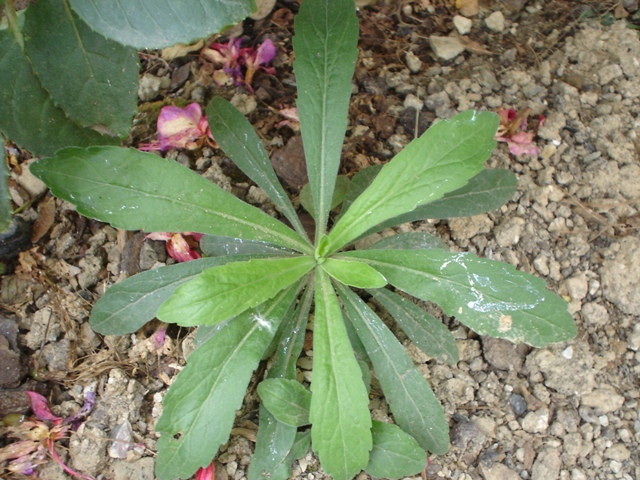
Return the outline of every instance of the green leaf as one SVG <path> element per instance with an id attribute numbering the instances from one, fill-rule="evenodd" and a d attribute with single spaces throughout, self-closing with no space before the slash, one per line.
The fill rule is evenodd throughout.
<path id="1" fill-rule="evenodd" d="M 333 195 L 347 123 L 347 115 L 352 86 L 351 82 L 357 57 L 358 22 L 353 0 L 322 0 L 302 3 L 295 19 L 295 34 L 293 41 L 295 55 L 294 68 L 299 94 L 297 102 L 307 167 L 316 218 L 316 238 L 321 238 L 325 232 Z"/>
<path id="2" fill-rule="evenodd" d="M 372 165 L 357 172 L 352 178 L 349 184 L 342 207 L 337 219 L 339 220 L 348 210 L 350 206 L 366 189 L 373 181 L 384 165 Z"/>
<path id="3" fill-rule="evenodd" d="M 311 393 L 301 384 L 297 381 L 292 379 L 279 379 L 274 378 L 265 380 L 259 384 L 257 389 L 263 404 L 267 409 L 278 421 L 291 426 L 297 427 L 309 424 L 309 410 L 311 402 Z"/>
<path id="4" fill-rule="evenodd" d="M 380 250 L 384 249 L 405 250 L 416 250 L 437 248 L 444 249 L 448 249 L 448 245 L 443 240 L 436 236 L 423 232 L 402 232 L 388 237 L 384 237 L 366 248 L 368 250 Z"/>
<path id="5" fill-rule="evenodd" d="M 235 255 L 257 255 L 284 256 L 298 254 L 295 251 L 264 242 L 222 236 L 210 235 L 206 235 L 200 240 L 199 247 L 206 256 L 213 257 L 217 257 Z"/>
<path id="6" fill-rule="evenodd" d="M 157 443 L 158 453 L 156 465 L 156 475 L 161 480 L 169 480 L 177 477 L 188 478 L 200 467 L 208 466 L 219 447 L 227 441 L 235 419 L 235 412 L 241 405 L 252 373 L 258 365 L 262 356 L 289 305 L 295 299 L 296 287 L 291 287 L 257 309 L 241 314 L 190 355 L 186 365 L 169 389 L 163 401 L 164 409 L 155 429 L 162 435 Z"/>
<path id="7" fill-rule="evenodd" d="M 90 129 L 84 129 L 68 118 L 62 110 L 56 107 L 33 73 L 31 66 L 13 36 L 11 30 L 0 30 L 0 103 L 0 128 L 8 138 L 35 155 L 50 155 L 60 148 L 71 145 L 82 146 L 120 143 L 118 139 L 102 135 Z"/>
<path id="8" fill-rule="evenodd" d="M 495 146 L 494 136 L 499 122 L 498 116 L 491 112 L 465 111 L 448 120 L 441 120 L 426 131 L 421 137 L 414 140 L 383 168 L 367 189 L 353 203 L 334 227 L 329 236 L 331 243 L 330 253 L 335 251 L 386 220 L 413 210 L 418 206 L 437 200 L 445 194 L 463 186 L 474 176 L 482 170 L 482 166 Z"/>
<path id="9" fill-rule="evenodd" d="M 321 269 L 316 269 L 316 286 L 313 348 L 314 352 L 314 367 L 311 387 L 312 395 L 310 414 L 312 425 L 312 445 L 320 460 L 324 470 L 336 480 L 349 480 L 366 466 L 372 445 L 371 432 L 371 419 L 368 407 L 368 397 L 359 366 L 354 356 L 342 318 L 340 307 L 328 277 Z"/>
<path id="10" fill-rule="evenodd" d="M 171 296 L 175 289 L 184 283 L 194 278 L 205 269 L 235 261 L 247 260 L 247 257 L 225 257 L 221 258 L 206 258 L 159 268 L 143 272 L 128 278 L 110 287 L 94 306 L 91 313 L 90 324 L 93 330 L 104 335 L 122 335 L 135 332 L 146 323 L 156 317 L 159 306 Z"/>
<path id="11" fill-rule="evenodd" d="M 336 183 L 330 208 L 332 210 L 343 202 L 350 182 L 348 177 L 345 175 L 339 175 L 336 179 Z M 300 191 L 300 203 L 315 220 L 315 212 L 310 184 L 306 183 Z"/>
<path id="12" fill-rule="evenodd" d="M 371 452 L 369 463 L 364 470 L 372 476 L 378 478 L 402 478 L 417 475 L 424 470 L 427 464 L 427 457 L 425 452 L 414 439 L 396 425 L 373 421 L 372 433 L 373 437 L 373 448 Z"/>
<path id="13" fill-rule="evenodd" d="M 260 410 L 259 427 L 254 455 L 249 468 L 249 480 L 287 480 L 291 475 L 291 462 L 308 452 L 310 440 L 309 434 L 301 438 L 296 438 L 297 428 L 278 422 L 262 404 Z M 295 379 L 296 371 L 296 361 L 299 356 L 303 346 L 309 313 L 313 299 L 313 288 L 310 284 L 306 289 L 293 315 L 285 316 L 279 330 L 278 346 L 273 363 L 268 372 L 268 378 L 280 378 Z"/>
<path id="14" fill-rule="evenodd" d="M 338 285 L 337 288 L 344 305 L 347 314 L 366 349 L 373 367 L 397 424 L 406 432 L 415 438 L 422 448 L 438 454 L 444 454 L 448 449 L 449 442 L 448 427 L 442 408 L 425 379 L 415 367 L 404 349 L 393 334 L 365 302 L 345 286 Z"/>
<path id="15" fill-rule="evenodd" d="M 384 287 L 387 283 L 384 277 L 373 268 L 366 264 L 361 262 L 346 261 L 332 258 L 328 258 L 322 263 L 321 268 L 327 272 L 331 277 L 340 282 L 358 288 L 379 288 Z"/>
<path id="16" fill-rule="evenodd" d="M 236 262 L 208 269 L 186 284 L 178 288 L 168 300 L 158 309 L 157 316 L 163 321 L 184 326 L 207 325 L 218 323 L 264 302 L 295 282 L 316 266 L 313 258 L 305 256 L 287 258 L 259 259 L 242 262 Z"/>
<path id="17" fill-rule="evenodd" d="M 410 300 L 405 298 L 386 289 L 368 290 L 384 307 L 388 311 L 411 340 L 415 344 L 427 355 L 450 364 L 456 364 L 459 360 L 458 350 L 454 338 L 445 325 Z"/>
<path id="18" fill-rule="evenodd" d="M 259 426 L 254 453 L 249 466 L 248 475 L 248 480 L 287 480 L 291 475 L 291 470 L 289 458 L 295 443 L 297 428 L 280 422 L 261 403 L 259 413 Z"/>
<path id="19" fill-rule="evenodd" d="M 67 0 L 40 0 L 29 7 L 24 27 L 25 41 L 25 53 L 29 58 L 38 77 L 56 105 L 62 108 L 68 116 L 84 127 L 103 128 L 112 135 L 122 138 L 127 136 L 131 128 L 132 119 L 137 111 L 137 92 L 139 67 L 136 49 L 125 47 L 94 32 L 71 11 Z"/>
<path id="20" fill-rule="evenodd" d="M 453 316 L 479 334 L 503 338 L 516 342 L 523 342 L 536 347 L 542 347 L 552 342 L 566 341 L 576 335 L 577 330 L 572 317 L 568 312 L 566 302 L 546 288 L 545 282 L 541 279 L 517 270 L 512 265 L 480 258 L 470 253 L 451 253 L 436 249 L 419 251 L 415 250 L 364 250 L 340 254 L 341 258 L 361 258 L 385 275 L 390 284 L 418 298 L 438 303 L 448 315 Z"/>
<path id="21" fill-rule="evenodd" d="M 250 15 L 254 10 L 254 2 L 249 0 L 196 0 L 188 2 L 174 2 L 170 0 L 128 0 L 124 3 L 117 0 L 70 0 L 73 8 L 91 28 L 105 36 L 125 45 L 129 45 L 141 49 L 155 49 L 171 46 L 177 43 L 188 43 L 192 40 L 209 36 L 237 23 Z"/>
<path id="22" fill-rule="evenodd" d="M 306 238 L 306 233 L 288 196 L 278 179 L 268 156 L 260 139 L 249 122 L 231 103 L 220 97 L 214 97 L 207 106 L 206 113 L 211 131 L 216 141 L 239 168 L 264 191 L 294 227 L 300 235 Z"/>
<path id="23" fill-rule="evenodd" d="M 3 141 L 0 141 L 0 233 L 4 233 L 9 229 L 12 222 L 12 216 L 11 199 L 8 188 L 8 184 L 9 172 L 6 160 L 5 150 Z"/>
<path id="24" fill-rule="evenodd" d="M 69 148 L 58 151 L 56 156 L 33 163 L 30 168 L 33 174 L 45 182 L 55 195 L 76 205 L 79 213 L 111 224 L 116 227 L 131 230 L 187 232 L 187 231 L 220 235 L 267 242 L 309 253 L 313 252 L 310 245 L 288 227 L 260 210 L 242 201 L 196 173 L 174 161 L 133 149 L 126 149 L 115 147 L 93 147 L 87 149 Z"/>

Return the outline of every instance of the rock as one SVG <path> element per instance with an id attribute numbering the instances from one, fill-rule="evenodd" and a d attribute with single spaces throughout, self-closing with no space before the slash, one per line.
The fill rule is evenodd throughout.
<path id="1" fill-rule="evenodd" d="M 453 18 L 453 23 L 455 27 L 459 34 L 464 35 L 470 33 L 473 21 L 461 15 L 455 15 Z"/>
<path id="2" fill-rule="evenodd" d="M 524 345 L 517 345 L 507 340 L 486 336 L 482 338 L 484 359 L 493 367 L 502 370 L 508 370 L 512 369 L 517 373 L 522 367 L 525 354 Z"/>
<path id="3" fill-rule="evenodd" d="M 518 394 L 512 394 L 509 398 L 509 403 L 514 412 L 516 416 L 520 416 L 526 412 L 527 408 L 527 404 L 525 398 Z"/>
<path id="4" fill-rule="evenodd" d="M 428 110 L 434 112 L 438 118 L 447 118 L 452 110 L 450 97 L 448 95 L 444 90 L 440 92 L 434 93 L 426 97 L 425 101 L 425 105 Z"/>
<path id="5" fill-rule="evenodd" d="M 531 480 L 555 480 L 559 478 L 560 474 L 560 469 L 562 464 L 559 451 L 555 449 L 544 449 L 537 457 L 533 465 L 531 475 Z"/>
<path id="6" fill-rule="evenodd" d="M 484 480 L 521 480 L 521 477 L 517 473 L 506 466 L 500 463 L 495 463 L 489 467 L 480 462 L 479 469 L 480 473 Z"/>
<path id="7" fill-rule="evenodd" d="M 530 412 L 522 419 L 522 427 L 526 432 L 531 433 L 544 433 L 549 426 L 549 411 L 545 408 L 543 408 L 538 410 Z"/>
<path id="8" fill-rule="evenodd" d="M 625 398 L 614 391 L 613 388 L 606 387 L 596 389 L 591 392 L 586 394 L 581 397 L 581 405 L 597 409 L 597 414 L 614 412 L 624 405 Z"/>
<path id="9" fill-rule="evenodd" d="M 621 444 L 615 444 L 608 448 L 604 453 L 604 457 L 608 459 L 614 460 L 620 462 L 622 462 L 630 458 L 631 454 L 628 448 Z"/>
<path id="10" fill-rule="evenodd" d="M 495 33 L 500 33 L 504 31 L 505 27 L 505 19 L 504 14 L 500 11 L 494 12 L 485 19 L 485 23 L 488 29 Z"/>
<path id="11" fill-rule="evenodd" d="M 452 236 L 456 241 L 465 240 L 469 240 L 479 234 L 490 232 L 494 224 L 492 220 L 485 214 L 468 217 L 461 217 L 453 218 L 448 221 Z"/>
<path id="12" fill-rule="evenodd" d="M 133 462 L 119 461 L 114 462 L 111 468 L 112 476 L 107 477 L 115 480 L 154 480 L 155 478 L 154 472 L 155 462 L 153 458 L 149 457 L 144 457 Z"/>
<path id="13" fill-rule="evenodd" d="M 561 132 L 566 126 L 566 118 L 563 113 L 553 112 L 547 116 L 544 124 L 538 130 L 538 136 L 543 139 L 552 141 L 558 144 L 561 142 Z"/>
<path id="14" fill-rule="evenodd" d="M 603 326 L 609 323 L 610 318 L 609 314 L 607 310 L 604 306 L 599 304 L 595 302 L 591 302 L 583 305 L 581 311 L 582 316 L 585 321 L 591 324 L 598 326 Z"/>
<path id="15" fill-rule="evenodd" d="M 640 239 L 631 236 L 620 239 L 620 248 L 613 260 L 605 260 L 600 270 L 601 282 L 604 296 L 621 310 L 625 313 L 632 315 L 640 315 L 640 295 L 638 295 L 638 287 L 640 284 L 640 249 Z"/>
<path id="16" fill-rule="evenodd" d="M 628 348 L 634 351 L 638 351 L 640 348 L 640 323 L 636 323 L 633 328 L 632 332 L 627 336 L 627 342 Z"/>
<path id="17" fill-rule="evenodd" d="M 158 96 L 161 86 L 162 82 L 161 78 L 158 77 L 149 73 L 145 73 L 140 79 L 138 87 L 138 95 L 139 99 L 143 102 L 147 102 L 152 100 Z"/>
<path id="18" fill-rule="evenodd" d="M 589 287 L 587 278 L 584 272 L 573 276 L 567 279 L 564 284 L 572 300 L 581 300 L 585 298 L 588 292 Z"/>
<path id="19" fill-rule="evenodd" d="M 108 455 L 112 458 L 119 459 L 123 459 L 127 458 L 127 453 L 131 445 L 132 439 L 132 428 L 129 421 L 125 420 L 124 422 L 115 426 L 111 432 L 111 437 L 113 441 L 108 448 Z"/>
<path id="20" fill-rule="evenodd" d="M 603 67 L 598 71 L 598 75 L 600 79 L 600 85 L 605 85 L 617 78 L 623 76 L 623 72 L 620 66 L 616 64 L 611 64 L 613 65 L 608 65 Z"/>
<path id="21" fill-rule="evenodd" d="M 518 243 L 522 234 L 526 221 L 519 217 L 512 217 L 501 224 L 496 228 L 494 233 L 496 241 L 501 248 L 512 246 Z"/>
<path id="22" fill-rule="evenodd" d="M 102 261 L 99 257 L 92 255 L 88 255 L 79 261 L 78 265 L 81 271 L 77 276 L 79 286 L 83 289 L 88 289 L 97 283 L 99 279 L 99 275 L 103 267 Z"/>
<path id="23" fill-rule="evenodd" d="M 248 115 L 254 111 L 257 107 L 257 101 L 255 96 L 241 93 L 237 93 L 231 98 L 230 103 L 236 107 L 239 111 L 245 115 Z"/>
<path id="24" fill-rule="evenodd" d="M 408 51 L 405 56 L 405 60 L 407 67 L 411 73 L 417 73 L 421 70 L 423 65 L 421 60 L 411 51 Z"/>
<path id="25" fill-rule="evenodd" d="M 433 35 L 429 37 L 429 44 L 436 55 L 443 60 L 451 60 L 465 51 L 465 47 L 456 37 L 442 37 Z"/>
<path id="26" fill-rule="evenodd" d="M 107 434 L 101 429 L 83 424 L 74 436 L 72 436 L 69 445 L 69 449 L 70 461 L 72 468 L 82 473 L 94 476 L 103 472 L 106 466 L 107 458 L 105 451 Z"/>
<path id="27" fill-rule="evenodd" d="M 461 421 L 457 422 L 452 428 L 450 433 L 452 445 L 459 448 L 464 449 L 472 443 L 481 444 L 486 440 L 485 436 L 474 422 L 469 421 L 465 419 L 461 419 Z"/>
<path id="28" fill-rule="evenodd" d="M 587 394 L 595 388 L 595 372 L 593 368 L 593 357 L 589 351 L 588 345 L 576 342 L 573 346 L 573 358 L 567 359 L 561 354 L 565 347 L 554 345 L 544 350 L 537 350 L 528 355 L 525 364 L 530 373 L 540 371 L 545 378 L 544 383 L 547 387 L 554 389 L 564 395 L 570 396 Z"/>

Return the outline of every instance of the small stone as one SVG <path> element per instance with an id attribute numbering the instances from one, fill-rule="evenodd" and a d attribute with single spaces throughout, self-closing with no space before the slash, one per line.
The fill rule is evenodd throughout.
<path id="1" fill-rule="evenodd" d="M 600 270 L 601 279 L 604 296 L 621 310 L 625 313 L 632 315 L 640 315 L 640 295 L 638 295 L 638 285 L 640 285 L 640 270 L 637 265 L 640 265 L 640 239 L 631 236 L 620 239 L 620 248 L 613 260 L 605 260 Z"/>
<path id="2" fill-rule="evenodd" d="M 565 282 L 565 286 L 572 300 L 581 300 L 585 298 L 588 292 L 588 280 L 585 273 L 581 273 L 568 278 Z"/>
<path id="3" fill-rule="evenodd" d="M 464 52 L 465 46 L 460 41 L 460 40 L 454 37 L 442 37 L 433 35 L 429 37 L 429 44 L 436 55 L 443 60 L 451 60 Z"/>
<path id="4" fill-rule="evenodd" d="M 101 429 L 94 427 L 89 427 L 85 425 L 78 430 L 77 434 L 72 436 L 69 445 L 69 454 L 71 458 L 71 465 L 73 469 L 94 476 L 104 471 L 108 457 L 105 454 L 107 434 Z"/>
<path id="5" fill-rule="evenodd" d="M 621 408 L 625 401 L 624 397 L 618 394 L 611 388 L 599 388 L 582 396 L 580 405 L 597 409 L 601 413 L 611 413 Z"/>
<path id="6" fill-rule="evenodd" d="M 495 231 L 495 239 L 499 246 L 505 248 L 517 244 L 519 241 L 526 222 L 523 218 L 517 217 L 512 217 L 498 226 Z"/>
<path id="7" fill-rule="evenodd" d="M 458 241 L 465 240 L 469 240 L 479 234 L 490 232 L 494 224 L 487 214 L 482 214 L 469 217 L 459 217 L 450 219 L 448 223 L 453 238 Z"/>
<path id="8" fill-rule="evenodd" d="M 555 345 L 543 350 L 537 350 L 528 355 L 526 365 L 530 372 L 540 371 L 544 377 L 544 384 L 564 395 L 583 395 L 589 393 L 595 388 L 595 372 L 593 368 L 593 357 L 590 352 L 588 345 L 576 342 L 573 346 L 573 356 L 570 360 L 562 356 L 563 347 Z"/>
<path id="9" fill-rule="evenodd" d="M 513 370 L 517 372 L 522 368 L 525 352 L 521 345 L 517 345 L 507 340 L 487 336 L 482 338 L 483 349 L 483 353 L 486 361 L 495 368 L 502 370 Z"/>
<path id="10" fill-rule="evenodd" d="M 405 108 L 413 108 L 418 111 L 419 111 L 423 108 L 424 104 L 422 100 L 415 95 L 413 94 L 408 94 L 405 98 L 403 104 Z"/>
<path id="11" fill-rule="evenodd" d="M 504 31 L 505 27 L 505 19 L 504 14 L 500 11 L 494 12 L 485 19 L 485 23 L 488 29 L 495 33 L 500 33 Z"/>
<path id="12" fill-rule="evenodd" d="M 460 15 L 455 15 L 453 18 L 453 23 L 455 27 L 459 34 L 464 35 L 470 33 L 472 26 L 472 20 Z"/>
<path id="13" fill-rule="evenodd" d="M 560 469 L 562 464 L 559 451 L 555 449 L 547 449 L 539 453 L 533 465 L 531 475 L 531 479 L 548 480 L 555 480 L 559 478 L 560 474 Z"/>
<path id="14" fill-rule="evenodd" d="M 132 436 L 132 428 L 130 422 L 125 420 L 124 422 L 114 427 L 111 432 L 111 437 L 113 441 L 108 449 L 108 454 L 111 458 L 120 459 L 127 459 L 127 453 L 131 444 Z"/>
<path id="15" fill-rule="evenodd" d="M 254 111 L 257 107 L 257 101 L 255 96 L 246 94 L 238 93 L 231 98 L 230 103 L 236 107 L 243 115 L 248 115 Z"/>
<path id="16" fill-rule="evenodd" d="M 543 139 L 555 142 L 558 144 L 561 142 L 561 132 L 566 126 L 566 118 L 563 113 L 553 112 L 547 116 L 543 125 L 538 128 L 538 136 Z"/>
<path id="17" fill-rule="evenodd" d="M 536 411 L 529 412 L 522 420 L 522 429 L 530 433 L 544 433 L 547 429 L 549 425 L 549 412 L 545 407 Z"/>
<path id="18" fill-rule="evenodd" d="M 599 326 L 603 326 L 609 323 L 610 316 L 607 310 L 604 306 L 594 302 L 583 304 L 581 311 L 582 316 L 585 321 L 591 324 Z M 640 329 L 639 332 L 640 335 Z"/>
<path id="19" fill-rule="evenodd" d="M 451 102 L 450 98 L 445 90 L 440 92 L 434 93 L 426 97 L 425 101 L 425 105 L 428 110 L 435 112 L 438 118 L 446 118 L 448 113 L 448 112 L 452 111 Z"/>
<path id="20" fill-rule="evenodd" d="M 623 72 L 621 68 L 618 64 L 612 64 L 601 68 L 598 72 L 598 75 L 600 79 L 600 85 L 606 85 L 614 79 L 622 76 Z"/>
<path id="21" fill-rule="evenodd" d="M 138 87 L 138 95 L 139 99 L 143 102 L 147 102 L 153 100 L 158 94 L 160 90 L 162 82 L 161 78 L 158 77 L 149 73 L 145 73 L 141 78 Z"/>
<path id="22" fill-rule="evenodd" d="M 111 468 L 113 475 L 105 478 L 111 478 L 114 480 L 154 480 L 155 476 L 154 472 L 155 464 L 154 458 L 150 457 L 144 457 L 132 462 L 122 461 L 118 461 L 114 462 Z"/>
<path id="23" fill-rule="evenodd" d="M 630 458 L 630 453 L 629 449 L 622 444 L 615 444 L 607 449 L 604 453 L 604 457 L 608 459 L 614 460 L 620 462 L 622 462 Z"/>
<path id="24" fill-rule="evenodd" d="M 423 65 L 421 60 L 411 51 L 408 51 L 405 56 L 405 59 L 407 67 L 411 73 L 417 73 L 421 70 Z"/>
<path id="25" fill-rule="evenodd" d="M 512 394 L 509 399 L 509 403 L 514 412 L 516 416 L 520 416 L 526 412 L 527 408 L 527 404 L 525 398 L 518 394 Z"/>
<path id="26" fill-rule="evenodd" d="M 484 464 L 485 463 L 480 463 L 479 468 L 480 473 L 484 480 L 521 480 L 521 477 L 517 473 L 506 466 L 500 463 L 495 463 L 489 467 Z"/>

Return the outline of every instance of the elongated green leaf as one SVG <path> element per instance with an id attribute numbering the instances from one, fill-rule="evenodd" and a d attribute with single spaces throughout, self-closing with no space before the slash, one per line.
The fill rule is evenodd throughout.
<path id="1" fill-rule="evenodd" d="M 368 408 L 368 395 L 362 380 L 360 368 L 354 356 L 342 318 L 340 307 L 328 277 L 321 269 L 316 269 L 316 284 L 314 332 L 314 367 L 311 387 L 312 395 L 310 414 L 312 425 L 312 443 L 314 451 L 318 454 L 324 470 L 336 480 L 349 480 L 366 466 L 372 445 L 371 432 L 371 420 Z"/>
<path id="2" fill-rule="evenodd" d="M 9 172 L 5 157 L 5 153 L 4 142 L 0 141 L 0 233 L 5 233 L 9 228 L 12 221 L 12 216 L 11 199 L 9 194 L 8 185 Z"/>
<path id="3" fill-rule="evenodd" d="M 69 148 L 61 150 L 53 157 L 41 160 L 30 165 L 31 171 L 48 185 L 54 194 L 76 205 L 80 213 L 128 230 L 195 232 L 229 236 L 267 242 L 301 251 L 312 252 L 311 247 L 300 236 L 280 222 L 258 209 L 245 203 L 194 172 L 173 161 L 149 153 L 115 147 L 95 147 L 87 149 Z"/>
<path id="4" fill-rule="evenodd" d="M 545 282 L 541 279 L 519 271 L 510 265 L 481 258 L 469 253 L 451 253 L 436 249 L 419 251 L 415 250 L 365 250 L 341 254 L 345 259 L 355 257 L 364 259 L 382 273 L 392 285 L 416 297 L 438 303 L 448 315 L 454 316 L 461 322 L 478 333 L 525 343 L 541 348 L 551 342 L 565 341 L 576 335 L 577 329 L 564 301 L 558 296 L 547 290 Z"/>
<path id="5" fill-rule="evenodd" d="M 56 107 L 33 73 L 31 66 L 16 42 L 10 30 L 0 30 L 0 103 L 0 129 L 12 140 L 35 155 L 50 155 L 60 148 L 71 145 L 82 146 L 112 144 L 119 143 L 119 139 L 98 134 L 96 131 L 82 128 L 67 117 L 62 110 Z"/>
<path id="6" fill-rule="evenodd" d="M 247 261 L 249 257 L 206 258 L 142 272 L 110 287 L 94 306 L 90 319 L 90 325 L 96 332 L 106 335 L 122 335 L 134 332 L 156 316 L 159 306 L 171 296 L 175 289 L 184 283 L 194 278 L 205 269 L 235 261 Z"/>
<path id="7" fill-rule="evenodd" d="M 448 249 L 447 244 L 438 237 L 424 232 L 403 232 L 383 238 L 366 248 L 370 250 L 393 249 L 398 250 L 429 249 L 433 248 Z"/>
<path id="8" fill-rule="evenodd" d="M 178 288 L 173 294 L 159 309 L 157 313 L 158 318 L 169 323 L 176 323 L 183 326 L 205 325 L 218 323 L 266 301 L 302 277 L 314 267 L 315 263 L 312 257 L 300 256 L 291 258 L 261 259 L 232 263 L 208 269 L 186 284 Z"/>
<path id="9" fill-rule="evenodd" d="M 199 244 L 201 250 L 207 256 L 214 257 L 234 255 L 259 255 L 282 256 L 297 254 L 295 251 L 264 242 L 213 235 L 205 235 L 201 240 Z"/>
<path id="10" fill-rule="evenodd" d="M 384 221 L 413 210 L 418 206 L 439 199 L 445 194 L 463 186 L 474 176 L 480 172 L 496 143 L 494 137 L 499 121 L 497 115 L 491 112 L 466 111 L 448 120 L 441 120 L 426 131 L 421 137 L 414 140 L 383 168 L 371 184 L 351 205 L 343 217 L 339 220 L 330 234 L 331 252 L 338 249 Z"/>
<path id="11" fill-rule="evenodd" d="M 66 112 L 68 116 L 84 127 L 100 127 L 121 138 L 126 137 L 131 128 L 132 119 L 137 110 L 138 62 L 137 51 L 107 39 L 89 28 L 70 8 L 67 0 L 39 0 L 28 9 L 24 28 L 25 38 L 25 52 L 44 87 L 49 93 L 53 101 Z"/>
<path id="12" fill-rule="evenodd" d="M 366 189 L 373 181 L 384 165 L 372 165 L 357 172 L 352 178 L 347 189 L 340 213 L 337 219 L 339 220 L 348 210 L 351 205 Z"/>
<path id="13" fill-rule="evenodd" d="M 349 178 L 345 175 L 339 175 L 336 179 L 336 183 L 330 208 L 331 211 L 343 202 L 350 182 Z M 311 190 L 310 184 L 306 183 L 302 188 L 300 192 L 300 203 L 315 220 L 315 212 Z"/>
<path id="14" fill-rule="evenodd" d="M 291 426 L 297 427 L 309 424 L 309 411 L 311 400 L 311 393 L 301 384 L 297 380 L 281 379 L 277 379 L 267 379 L 260 383 L 258 387 L 258 393 L 264 405 L 267 409 L 278 421 Z"/>
<path id="15" fill-rule="evenodd" d="M 290 303 L 294 300 L 297 288 L 291 287 L 254 311 L 248 311 L 237 317 L 190 355 L 186 366 L 169 389 L 163 401 L 164 411 L 155 428 L 161 435 L 157 445 L 159 450 L 156 466 L 156 475 L 161 480 L 171 480 L 177 477 L 188 478 L 199 468 L 209 465 L 220 446 L 227 441 L 235 418 L 235 412 L 241 405 L 249 381 L 262 356 Z"/>
<path id="16" fill-rule="evenodd" d="M 369 290 L 370 294 L 383 305 L 413 342 L 427 355 L 450 364 L 456 364 L 459 360 L 458 350 L 454 338 L 445 325 L 417 305 L 409 300 L 386 289 Z"/>
<path id="17" fill-rule="evenodd" d="M 249 467 L 248 476 L 249 480 L 287 480 L 291 474 L 291 463 L 288 459 L 295 442 L 297 428 L 280 422 L 261 403 L 259 415 L 259 427 L 256 442 L 256 447 Z"/>
<path id="18" fill-rule="evenodd" d="M 294 68 L 299 94 L 297 103 L 308 173 L 316 216 L 316 239 L 321 238 L 325 232 L 340 160 L 341 150 L 346 130 L 348 106 L 352 88 L 351 82 L 357 57 L 358 24 L 353 0 L 324 0 L 302 3 L 295 19 L 295 34 L 293 41 L 295 55 Z"/>
<path id="19" fill-rule="evenodd" d="M 401 478 L 419 474 L 426 467 L 427 461 L 426 453 L 413 438 L 396 425 L 373 421 L 372 433 L 373 437 L 373 448 L 371 452 L 369 463 L 364 470 L 375 478 Z"/>
<path id="20" fill-rule="evenodd" d="M 514 174 L 507 170 L 497 170 L 485 169 L 470 180 L 468 184 L 461 188 L 447 194 L 443 198 L 419 207 L 412 211 L 383 222 L 372 229 L 368 233 L 404 223 L 427 219 L 442 219 L 476 215 L 497 209 L 512 198 L 517 186 L 517 180 Z"/>
<path id="21" fill-rule="evenodd" d="M 268 156 L 260 139 L 249 122 L 231 103 L 220 97 L 214 97 L 207 107 L 206 112 L 211 131 L 216 141 L 239 168 L 264 191 L 294 227 L 299 234 L 306 238 L 306 233 L 288 196 L 278 179 Z"/>
<path id="22" fill-rule="evenodd" d="M 309 435 L 298 439 L 296 435 L 297 428 L 278 422 L 262 404 L 260 410 L 259 428 L 253 457 L 249 469 L 249 480 L 287 480 L 291 475 L 291 462 L 305 454 L 309 448 L 310 439 Z M 296 361 L 302 350 L 309 313 L 313 299 L 313 281 L 307 287 L 293 315 L 285 316 L 282 322 L 278 333 L 279 337 L 278 346 L 273 363 L 268 372 L 268 378 L 280 378 L 295 379 L 296 371 Z"/>
<path id="23" fill-rule="evenodd" d="M 416 439 L 422 448 L 441 455 L 447 451 L 449 443 L 448 429 L 443 410 L 425 379 L 415 367 L 404 349 L 393 334 L 373 311 L 354 293 L 346 287 L 338 285 L 337 288 L 347 313 L 368 353 L 371 362 L 397 424 L 406 432 Z"/>
<path id="24" fill-rule="evenodd" d="M 129 0 L 122 2 L 115 0 L 71 0 L 72 7 L 92 29 L 122 44 L 142 49 L 155 49 L 169 46 L 179 43 L 187 43 L 194 39 L 206 37 L 236 23 L 250 15 L 254 8 L 254 2 L 250 0 L 200 0 L 175 2 L 170 0 Z"/>
<path id="25" fill-rule="evenodd" d="M 387 284 L 384 276 L 365 263 L 340 260 L 338 259 L 328 258 L 322 264 L 322 268 L 334 279 L 342 283 L 359 288 L 381 288 Z"/>

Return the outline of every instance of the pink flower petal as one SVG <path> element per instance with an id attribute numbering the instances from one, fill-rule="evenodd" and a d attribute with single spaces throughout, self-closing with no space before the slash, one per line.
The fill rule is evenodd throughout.
<path id="1" fill-rule="evenodd" d="M 184 237 L 180 234 L 176 232 L 166 244 L 167 251 L 171 257 L 181 262 L 184 262 L 200 258 L 200 255 L 195 251 L 191 249 Z"/>
<path id="2" fill-rule="evenodd" d="M 277 48 L 270 39 L 266 39 L 258 48 L 256 52 L 255 59 L 255 66 L 261 66 L 266 65 L 272 61 L 276 56 Z"/>
<path id="3" fill-rule="evenodd" d="M 166 106 L 161 109 L 157 123 L 159 137 L 160 136 L 168 137 L 174 135 L 179 134 L 191 129 L 196 129 L 202 115 L 200 107 L 198 104 L 192 104 L 184 109 L 174 106 Z M 189 108 L 194 105 L 197 108 Z"/>
<path id="4" fill-rule="evenodd" d="M 195 475 L 195 480 L 214 480 L 215 476 L 215 465 L 213 461 L 209 466 L 205 468 L 199 468 Z"/>
<path id="5" fill-rule="evenodd" d="M 35 392 L 31 391 L 26 391 L 26 393 L 29 397 L 31 403 L 31 407 L 34 413 L 39 420 L 46 421 L 46 420 L 51 421 L 55 424 L 59 424 L 63 418 L 55 416 L 51 411 L 47 399 L 41 395 Z"/>

